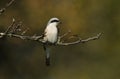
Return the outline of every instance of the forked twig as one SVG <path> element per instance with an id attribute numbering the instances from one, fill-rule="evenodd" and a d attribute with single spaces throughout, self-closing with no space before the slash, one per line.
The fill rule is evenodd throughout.
<path id="1" fill-rule="evenodd" d="M 86 42 L 94 40 L 99 39 L 102 34 L 103 33 L 100 33 L 95 36 L 91 37 L 90 37 L 86 39 L 83 39 L 83 40 L 80 38 L 76 41 L 68 43 L 58 42 L 57 45 L 65 46 L 69 45 L 73 45 L 81 43 L 86 43 Z"/>

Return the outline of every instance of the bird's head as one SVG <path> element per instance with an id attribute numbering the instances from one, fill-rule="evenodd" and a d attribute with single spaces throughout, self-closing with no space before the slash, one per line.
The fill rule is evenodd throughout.
<path id="1" fill-rule="evenodd" d="M 52 18 L 48 21 L 48 26 L 49 24 L 53 24 L 53 23 L 57 25 L 60 23 L 59 19 L 57 18 Z"/>

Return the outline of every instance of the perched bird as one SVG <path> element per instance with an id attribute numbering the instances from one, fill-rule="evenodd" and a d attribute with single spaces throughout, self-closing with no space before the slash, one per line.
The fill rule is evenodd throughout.
<path id="1" fill-rule="evenodd" d="M 44 32 L 43 39 L 45 42 L 43 46 L 44 46 L 44 49 L 46 53 L 46 65 L 49 66 L 50 64 L 50 54 L 48 45 L 55 44 L 57 42 L 58 36 L 58 27 L 57 27 L 60 22 L 58 18 L 52 18 L 49 20 Z"/>

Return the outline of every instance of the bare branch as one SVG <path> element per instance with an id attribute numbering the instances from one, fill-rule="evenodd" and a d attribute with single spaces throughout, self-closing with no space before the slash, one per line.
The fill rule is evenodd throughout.
<path id="1" fill-rule="evenodd" d="M 0 38 L 3 38 L 4 36 L 9 37 L 14 37 L 24 40 L 29 40 L 36 41 L 41 43 L 45 43 L 44 38 L 43 40 L 43 35 L 42 34 L 38 36 L 35 34 L 32 36 L 27 36 L 23 35 L 28 31 L 28 28 L 23 31 L 22 33 L 18 34 L 17 33 L 18 29 L 21 29 L 22 23 L 21 21 L 17 22 L 16 21 L 13 17 L 13 19 L 11 24 L 4 33 L 0 33 Z M 85 39 L 82 40 L 78 35 L 74 35 L 67 37 L 69 38 L 73 38 L 73 37 L 77 38 L 77 40 L 73 42 L 69 42 L 69 43 L 62 42 L 62 38 L 64 38 L 66 36 L 70 33 L 72 32 L 70 31 L 66 32 L 68 33 L 63 34 L 63 35 L 58 37 L 58 39 L 57 43 L 53 44 L 54 45 L 65 46 L 69 45 L 73 45 L 82 43 L 86 43 L 86 42 L 94 40 L 99 39 L 102 34 L 103 33 L 100 33 L 95 36 Z"/>
<path id="2" fill-rule="evenodd" d="M 11 0 L 10 2 L 6 4 L 6 7 L 8 7 L 12 5 L 15 0 Z"/>
<path id="3" fill-rule="evenodd" d="M 9 33 L 16 33 L 21 31 L 22 23 L 20 20 L 19 22 L 15 22 L 11 29 L 10 29 Z"/>
<path id="4" fill-rule="evenodd" d="M 33 36 L 35 35 L 31 36 L 26 36 L 14 34 L 6 34 L 5 36 L 18 38 L 24 40 L 25 40 L 38 41 L 38 42 L 43 43 L 44 43 L 44 40 L 40 38 L 43 36 Z M 3 35 L 5 35 L 0 33 L 0 38 L 2 34 Z"/>
<path id="5" fill-rule="evenodd" d="M 0 15 L 5 12 L 6 8 L 7 8 L 12 5 L 15 0 L 12 0 L 8 3 L 7 3 L 5 7 L 0 9 Z"/>
<path id="6" fill-rule="evenodd" d="M 4 14 L 4 12 L 6 9 L 6 8 L 2 8 L 1 10 L 0 8 L 0 16 L 3 12 Z"/>
<path id="7" fill-rule="evenodd" d="M 24 30 L 21 34 L 22 35 L 23 35 L 30 29 L 28 28 Z"/>
<path id="8" fill-rule="evenodd" d="M 83 40 L 79 38 L 78 40 L 74 42 L 66 43 L 59 42 L 55 45 L 67 46 L 68 45 L 73 45 L 81 43 L 86 43 L 86 42 L 94 40 L 99 39 L 102 34 L 103 33 L 100 33 L 95 36 L 85 39 L 83 39 Z"/>
<path id="9" fill-rule="evenodd" d="M 42 35 L 38 36 L 35 35 L 31 36 L 26 36 L 14 34 L 12 34 L 0 33 L 0 37 L 1 39 L 3 35 L 4 37 L 4 35 L 10 37 L 14 37 L 24 40 L 28 40 L 37 41 L 41 43 L 44 43 L 44 40 L 42 39 Z M 94 40 L 99 39 L 102 34 L 103 33 L 100 33 L 95 36 L 85 39 L 82 40 L 82 39 L 78 37 L 78 40 L 73 42 L 67 43 L 60 42 L 60 41 L 53 45 L 58 45 L 62 46 L 73 45 L 81 43 L 86 43 L 86 42 Z M 60 39 L 59 38 L 59 40 L 60 40 Z"/>
<path id="10" fill-rule="evenodd" d="M 13 17 L 12 23 L 7 29 L 5 32 L 6 35 L 11 29 L 13 27 L 15 23 L 15 19 Z"/>
<path id="11" fill-rule="evenodd" d="M 64 34 L 63 35 L 58 37 L 58 42 L 60 42 L 62 38 L 63 38 L 69 34 L 70 32 L 71 34 L 71 30 L 70 30 Z"/>
<path id="12" fill-rule="evenodd" d="M 71 33 L 71 30 L 68 31 L 68 32 L 59 37 L 61 39 L 65 37 L 66 36 Z"/>
<path id="13" fill-rule="evenodd" d="M 43 40 L 39 38 L 43 37 L 41 36 L 33 36 L 35 35 L 31 36 L 26 36 L 14 34 L 10 33 L 8 34 L 4 33 L 0 33 L 0 38 L 4 37 L 2 36 L 13 37 L 18 38 L 23 40 L 27 40 L 38 41 L 42 43 L 43 43 Z"/>
<path id="14" fill-rule="evenodd" d="M 7 34 L 4 33 L 0 33 L 0 38 L 2 38 Z"/>

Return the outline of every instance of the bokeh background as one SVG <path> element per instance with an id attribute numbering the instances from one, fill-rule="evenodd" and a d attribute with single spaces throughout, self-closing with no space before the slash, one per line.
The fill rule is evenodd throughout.
<path id="1" fill-rule="evenodd" d="M 89 43 L 67 46 L 59 46 L 51 47 L 51 64 L 50 68 L 45 66 L 45 61 L 44 59 L 45 53 L 41 44 L 37 42 L 31 41 L 26 41 L 14 38 L 0 39 L 0 79 L 120 79 L 120 0 L 15 0 L 14 4 L 8 8 L 7 9 L 4 14 L 3 13 L 0 17 L 0 32 L 4 32 L 7 27 L 11 24 L 13 16 L 16 20 L 21 20 L 23 23 L 25 27 L 29 27 L 30 29 L 27 33 L 27 35 L 31 35 L 35 34 L 40 35 L 44 30 L 49 19 L 53 17 L 57 17 L 63 22 L 60 26 L 60 34 L 62 34 L 70 30 L 72 31 L 72 34 L 79 34 L 80 37 L 84 39 L 85 38 L 96 35 L 97 33 L 101 32 L 103 33 L 102 37 L 98 40 L 87 42 Z M 11 0 L 0 0 L 0 8 L 4 7 L 6 3 L 10 1 Z"/>

